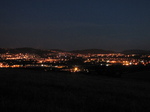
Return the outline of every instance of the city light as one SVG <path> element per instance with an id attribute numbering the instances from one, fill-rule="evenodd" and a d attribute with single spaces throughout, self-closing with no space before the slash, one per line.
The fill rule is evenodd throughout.
<path id="1" fill-rule="evenodd" d="M 136 66 L 141 65 L 145 66 L 150 65 L 150 55 L 142 55 L 137 58 L 137 56 L 136 54 L 132 54 L 128 55 L 119 53 L 107 54 L 77 54 L 66 52 L 58 52 L 53 51 L 52 53 L 48 53 L 43 56 L 40 56 L 36 54 L 22 53 L 4 53 L 0 55 L 1 62 L 0 63 L 0 68 L 30 68 L 34 67 L 35 68 L 39 67 L 44 68 L 49 68 L 49 70 L 53 70 L 57 69 L 57 71 L 62 71 L 77 72 L 81 72 L 90 71 L 85 67 L 99 66 L 103 67 L 104 66 L 109 67 L 118 65 L 127 66 Z M 76 65 L 77 63 L 77 66 L 73 66 Z M 136 59 L 135 57 L 136 55 Z"/>

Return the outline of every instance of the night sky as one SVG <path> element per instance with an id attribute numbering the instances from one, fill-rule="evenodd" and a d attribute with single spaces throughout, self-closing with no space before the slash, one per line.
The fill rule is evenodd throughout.
<path id="1" fill-rule="evenodd" d="M 128 49 L 137 49 L 150 50 L 150 0 L 1 0 L 0 3 L 0 47 L 3 48 L 31 47 L 35 48 L 54 49 L 73 50 L 78 49 L 84 49 L 95 48 L 100 49 L 120 51 Z"/>

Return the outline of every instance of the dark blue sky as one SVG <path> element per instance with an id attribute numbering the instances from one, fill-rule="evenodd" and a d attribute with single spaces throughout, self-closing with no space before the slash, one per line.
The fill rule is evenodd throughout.
<path id="1" fill-rule="evenodd" d="M 0 2 L 0 47 L 4 48 L 27 47 L 54 49 L 52 48 L 68 50 L 81 49 L 95 48 L 119 51 L 129 49 L 139 49 L 150 50 L 150 0 L 81 0 L 20 0 L 4 0 Z"/>

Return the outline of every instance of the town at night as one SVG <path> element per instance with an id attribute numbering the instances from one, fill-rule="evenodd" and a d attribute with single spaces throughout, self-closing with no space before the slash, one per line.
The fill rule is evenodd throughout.
<path id="1" fill-rule="evenodd" d="M 1 0 L 0 3 L 0 112 L 150 112 L 150 30 L 150 0 Z"/>
<path id="2" fill-rule="evenodd" d="M 150 54 L 140 53 L 139 54 L 135 53 L 136 54 L 128 53 L 117 53 L 110 51 L 108 51 L 104 53 L 101 51 L 97 49 L 91 49 L 87 50 L 86 49 L 86 53 L 84 53 L 85 50 L 81 50 L 80 53 L 77 51 L 70 51 L 70 52 L 59 50 L 45 50 L 29 48 L 17 48 L 15 49 L 1 49 L 1 51 L 3 50 L 6 52 L 1 53 L 0 58 L 0 68 L 22 68 L 26 69 L 30 68 L 31 69 L 35 69 L 39 70 L 40 69 L 46 71 L 52 71 L 59 72 L 63 71 L 70 72 L 76 72 L 76 73 L 80 72 L 90 74 L 97 74 L 101 75 L 102 74 L 106 74 L 110 72 L 113 77 L 112 71 L 116 70 L 115 73 L 119 73 L 120 74 L 124 72 L 129 68 L 133 68 L 137 71 L 135 68 L 139 67 L 143 69 L 143 68 L 148 69 L 150 66 Z M 91 50 L 94 51 L 100 51 L 95 54 L 95 53 L 90 52 Z"/>

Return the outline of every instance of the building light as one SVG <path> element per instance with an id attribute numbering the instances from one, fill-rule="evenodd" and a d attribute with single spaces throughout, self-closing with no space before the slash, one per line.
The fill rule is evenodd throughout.
<path id="1" fill-rule="evenodd" d="M 71 69 L 71 72 L 79 72 L 81 70 L 77 67 L 73 67 L 75 68 Z"/>

